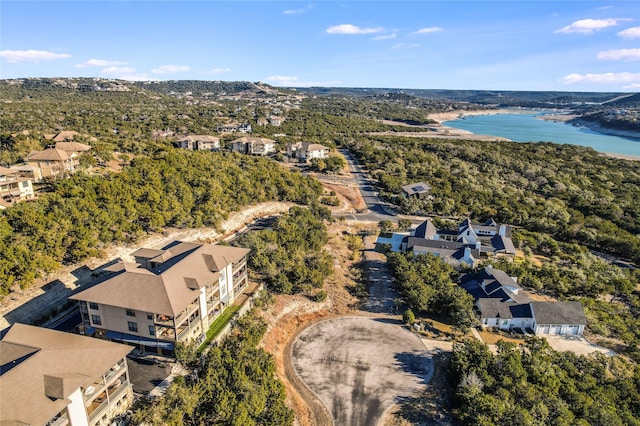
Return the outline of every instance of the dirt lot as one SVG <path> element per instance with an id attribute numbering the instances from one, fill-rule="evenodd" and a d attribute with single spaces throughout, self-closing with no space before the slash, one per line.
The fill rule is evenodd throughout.
<path id="1" fill-rule="evenodd" d="M 304 381 L 320 398 L 330 410 L 335 425 L 375 425 L 382 417 L 385 411 L 398 400 L 416 395 L 432 375 L 433 365 L 431 357 L 418 337 L 414 334 L 400 327 L 397 321 L 384 318 L 340 317 L 316 323 L 299 334 L 293 346 L 292 358 L 296 371 Z"/>

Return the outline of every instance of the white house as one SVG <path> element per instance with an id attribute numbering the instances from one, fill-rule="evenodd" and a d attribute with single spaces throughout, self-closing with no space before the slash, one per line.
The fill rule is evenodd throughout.
<path id="1" fill-rule="evenodd" d="M 297 143 L 289 144 L 287 147 L 287 155 L 291 158 L 296 158 L 301 161 L 307 161 L 316 158 L 321 159 L 328 158 L 331 149 L 323 145 L 309 142 L 299 142 Z"/>

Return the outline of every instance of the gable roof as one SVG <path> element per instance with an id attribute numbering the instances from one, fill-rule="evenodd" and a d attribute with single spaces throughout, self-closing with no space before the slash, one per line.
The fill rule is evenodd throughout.
<path id="1" fill-rule="evenodd" d="M 3 369 L 0 378 L 0 400 L 2 404 L 0 424 L 45 424 L 68 405 L 68 396 L 80 386 L 90 384 L 127 355 L 133 347 L 103 340 L 17 323 L 10 327 L 0 342 L 0 353 L 4 367 L 7 360 L 11 368 Z"/>
<path id="2" fill-rule="evenodd" d="M 230 264 L 237 262 L 249 253 L 249 249 L 208 244 L 175 241 L 161 250 L 141 249 L 133 253 L 134 256 L 148 259 L 156 265 L 150 270 L 140 267 L 135 268 L 125 265 L 119 268 L 113 267 L 111 271 L 116 271 L 114 276 L 71 297 L 73 299 L 172 316 L 176 316 L 199 296 L 199 288 L 217 282 L 220 276 L 220 271 Z"/>
<path id="3" fill-rule="evenodd" d="M 512 302 L 503 302 L 498 299 L 484 298 L 478 300 L 477 305 L 481 313 L 481 318 L 500 318 L 504 319 L 521 318 L 531 318 L 531 313 L 529 304 L 516 303 Z"/>
<path id="4" fill-rule="evenodd" d="M 579 301 L 567 301 L 563 302 L 531 302 L 531 308 L 535 317 L 536 324 L 559 324 L 582 325 L 586 325 L 587 322 L 583 307 Z"/>

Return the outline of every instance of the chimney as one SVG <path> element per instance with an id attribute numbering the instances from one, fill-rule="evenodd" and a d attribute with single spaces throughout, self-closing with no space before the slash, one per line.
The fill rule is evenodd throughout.
<path id="1" fill-rule="evenodd" d="M 480 250 L 481 248 L 481 241 L 478 239 L 475 244 L 475 248 L 476 250 Z"/>
<path id="2" fill-rule="evenodd" d="M 504 237 L 505 235 L 506 237 L 506 230 L 507 226 L 503 224 L 501 224 L 499 228 L 499 235 Z"/>

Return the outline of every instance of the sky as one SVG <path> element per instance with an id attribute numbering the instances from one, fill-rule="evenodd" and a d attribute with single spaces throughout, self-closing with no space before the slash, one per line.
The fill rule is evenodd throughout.
<path id="1" fill-rule="evenodd" d="M 35 77 L 95 77 L 132 80 L 186 80 L 260 81 L 276 86 L 374 87 L 379 88 L 627 92 L 640 92 L 640 2 L 619 0 L 609 1 L 570 0 L 540 1 L 352 1 L 324 0 L 312 2 L 248 1 L 0 1 L 0 79 Z"/>

